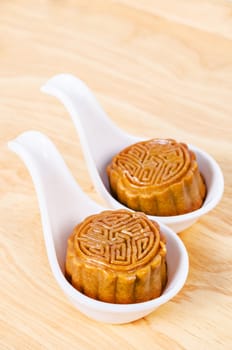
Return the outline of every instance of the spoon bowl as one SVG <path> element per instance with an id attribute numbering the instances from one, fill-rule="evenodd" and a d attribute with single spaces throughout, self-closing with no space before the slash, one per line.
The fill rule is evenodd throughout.
<path id="1" fill-rule="evenodd" d="M 59 74 L 48 80 L 41 90 L 46 93 L 56 97 L 64 104 L 77 130 L 92 181 L 96 189 L 110 207 L 116 209 L 129 209 L 113 197 L 110 190 L 106 169 L 112 158 L 123 149 L 137 142 L 144 140 L 144 138 L 137 137 L 126 133 L 119 128 L 111 121 L 103 110 L 90 90 L 83 81 L 69 74 Z M 187 214 L 172 216 L 147 216 L 151 219 L 156 220 L 167 225 L 177 233 L 189 227 L 202 216 L 214 208 L 218 203 L 222 196 L 224 188 L 224 179 L 220 168 L 216 161 L 208 154 L 200 149 L 192 145 L 188 145 L 189 149 L 195 152 L 200 171 L 205 179 L 207 190 L 207 194 L 202 207 Z"/>
<path id="2" fill-rule="evenodd" d="M 71 174 L 62 158 L 52 142 L 44 135 L 35 131 L 29 131 L 20 135 L 15 139 L 9 142 L 8 146 L 14 152 L 23 160 L 31 175 L 37 194 L 40 209 L 43 231 L 48 258 L 52 272 L 57 282 L 65 294 L 76 307 L 80 311 L 87 316 L 95 320 L 108 323 L 125 323 L 136 320 L 147 315 L 176 295 L 184 285 L 188 272 L 188 256 L 184 245 L 179 237 L 169 228 L 160 223 L 160 228 L 167 241 L 167 253 L 168 281 L 165 289 L 160 297 L 145 302 L 133 304 L 114 304 L 102 302 L 88 297 L 76 290 L 65 278 L 64 272 L 67 244 L 67 240 L 74 227 L 85 218 L 90 215 L 98 213 L 106 209 L 89 198 L 81 189 Z"/>

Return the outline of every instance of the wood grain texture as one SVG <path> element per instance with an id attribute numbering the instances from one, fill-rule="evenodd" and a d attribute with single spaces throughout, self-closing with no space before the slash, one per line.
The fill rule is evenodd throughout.
<path id="1" fill-rule="evenodd" d="M 126 0 L 115 1 L 105 0 L 82 1 L 66 0 L 39 0 L 0 1 L 0 223 L 0 260 L 1 268 L 0 307 L 0 349 L 83 349 L 87 350 L 100 349 L 148 350 L 155 349 L 232 349 L 231 319 L 232 307 L 232 234 L 231 230 L 232 146 L 232 3 L 228 1 L 210 0 L 165 0 L 161 1 L 149 0 L 138 1 Z M 175 298 L 144 319 L 125 325 L 114 326 L 97 323 L 88 319 L 72 307 L 55 282 L 49 267 L 44 244 L 37 200 L 30 176 L 21 160 L 7 149 L 6 143 L 23 131 L 33 129 L 43 132 L 54 141 L 78 182 L 89 195 L 101 204 L 103 200 L 96 194 L 87 171 L 76 132 L 63 106 L 56 100 L 40 93 L 40 87 L 50 76 L 62 72 L 70 72 L 86 81 L 112 119 L 121 127 L 131 133 L 148 137 L 170 137 L 197 145 L 211 154 L 221 166 L 225 179 L 225 194 L 219 205 L 192 227 L 180 235 L 190 254 L 190 271 L 186 285 Z"/>

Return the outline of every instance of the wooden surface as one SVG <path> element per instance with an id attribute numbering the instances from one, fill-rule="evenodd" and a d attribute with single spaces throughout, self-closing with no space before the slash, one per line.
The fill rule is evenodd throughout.
<path id="1" fill-rule="evenodd" d="M 1 280 L 0 289 L 0 349 L 82 349 L 86 350 L 105 349 L 142 350 L 161 349 L 232 349 L 232 276 L 231 272 L 232 262 L 231 202 L 232 174 L 232 3 L 216 0 L 164 0 L 160 1 L 146 0 L 141 1 L 127 0 L 116 1 L 102 0 L 84 1 L 60 0 L 27 0 L 15 1 L 1 0 L 0 5 L 0 191 L 0 249 Z M 82 154 L 79 141 L 73 125 L 63 106 L 54 98 L 41 94 L 40 87 L 49 77 L 61 72 L 69 72 L 78 76 L 88 84 L 112 119 L 121 127 L 131 133 L 148 137 L 169 137 L 195 144 L 210 153 L 220 163 L 225 179 L 225 194 L 219 205 L 196 224 L 179 235 L 190 253 L 190 270 L 186 285 L 175 298 L 144 319 L 125 325 L 104 325 L 88 319 L 72 307 L 57 285 L 50 270 L 44 244 L 37 199 L 31 179 L 22 161 L 7 149 L 7 142 L 22 132 L 31 129 L 39 130 L 49 136 L 57 146 L 78 182 L 89 195 L 100 203 L 101 199 L 93 189 Z"/>

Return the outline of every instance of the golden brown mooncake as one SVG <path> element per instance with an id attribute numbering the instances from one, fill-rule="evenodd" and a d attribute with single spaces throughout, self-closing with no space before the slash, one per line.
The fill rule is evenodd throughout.
<path id="1" fill-rule="evenodd" d="M 113 196 L 126 206 L 136 211 L 141 211 L 149 215 L 164 216 L 170 216 L 188 213 L 201 207 L 206 194 L 206 188 L 203 177 L 200 174 L 195 154 L 183 143 L 178 143 L 172 139 L 154 139 L 134 144 L 123 150 L 115 156 L 107 167 L 107 172 Z"/>
<path id="2" fill-rule="evenodd" d="M 135 213 L 128 210 L 111 210 L 87 217 L 84 221 L 77 225 L 68 240 L 66 260 L 66 277 L 75 288 L 89 297 L 106 302 L 123 304 L 128 303 L 134 303 L 146 301 L 160 296 L 166 284 L 167 277 L 166 256 L 166 247 L 164 238 L 161 238 L 160 231 L 158 224 L 148 219 L 144 213 Z"/>

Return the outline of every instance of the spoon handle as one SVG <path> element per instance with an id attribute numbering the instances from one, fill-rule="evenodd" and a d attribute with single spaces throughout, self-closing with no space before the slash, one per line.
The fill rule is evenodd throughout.
<path id="1" fill-rule="evenodd" d="M 108 117 L 101 107 L 93 94 L 84 82 L 70 74 L 59 74 L 50 79 L 41 89 L 42 91 L 58 98 L 64 105 L 68 111 L 79 135 L 80 139 L 87 161 L 91 163 L 91 166 L 95 167 L 99 170 L 102 166 L 102 159 L 105 159 L 106 147 L 107 147 L 107 154 L 114 154 L 124 147 L 131 143 L 131 137 L 118 128 Z"/>
<path id="2" fill-rule="evenodd" d="M 31 175 L 37 194 L 40 210 L 44 236 L 48 251 L 55 245 L 55 250 L 60 252 L 59 257 L 64 250 L 60 244 L 60 235 L 63 235 L 64 245 L 67 232 L 70 233 L 77 222 L 83 220 L 86 216 L 100 211 L 101 207 L 87 196 L 81 189 L 68 169 L 63 159 L 54 145 L 46 136 L 39 132 L 33 131 L 27 131 L 8 143 L 8 147 L 18 155 L 23 160 Z"/>

